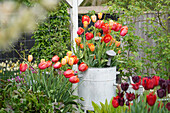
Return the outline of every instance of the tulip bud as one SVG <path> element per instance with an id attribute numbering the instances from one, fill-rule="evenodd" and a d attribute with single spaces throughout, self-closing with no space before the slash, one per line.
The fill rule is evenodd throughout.
<path id="1" fill-rule="evenodd" d="M 47 68 L 47 62 L 42 62 L 38 65 L 39 69 L 43 70 Z"/>
<path id="2" fill-rule="evenodd" d="M 118 54 L 122 53 L 121 52 L 121 50 L 118 50 Z"/>
<path id="3" fill-rule="evenodd" d="M 67 61 L 67 59 L 66 58 L 62 58 L 61 63 L 62 65 L 66 65 Z"/>
<path id="4" fill-rule="evenodd" d="M 52 61 L 54 62 L 58 62 L 60 58 L 56 55 L 52 57 Z"/>
<path id="5" fill-rule="evenodd" d="M 91 18 L 92 22 L 94 22 L 95 24 L 96 20 L 96 15 L 92 15 Z"/>
<path id="6" fill-rule="evenodd" d="M 111 29 L 114 23 L 114 21 L 113 20 L 109 20 L 109 26 Z"/>
<path id="7" fill-rule="evenodd" d="M 33 56 L 32 55 L 28 55 L 28 60 L 30 63 L 33 59 Z"/>
<path id="8" fill-rule="evenodd" d="M 45 62 L 45 59 L 41 59 L 40 62 Z"/>
<path id="9" fill-rule="evenodd" d="M 116 41 L 115 43 L 116 47 L 119 47 L 121 42 Z"/>
<path id="10" fill-rule="evenodd" d="M 78 83 L 79 81 L 79 80 L 78 76 L 73 76 L 69 78 L 69 81 L 72 83 Z"/>
<path id="11" fill-rule="evenodd" d="M 162 97 L 166 96 L 166 90 L 164 89 L 158 89 L 157 92 L 157 94 L 159 98 L 164 98 Z"/>
<path id="12" fill-rule="evenodd" d="M 95 50 L 95 46 L 93 45 L 92 45 L 89 47 L 92 52 Z"/>
<path id="13" fill-rule="evenodd" d="M 53 65 L 54 69 L 60 69 L 58 68 L 62 67 L 61 63 L 59 62 L 57 62 Z"/>
<path id="14" fill-rule="evenodd" d="M 134 83 L 138 83 L 140 78 L 138 76 L 134 76 L 133 75 L 132 80 Z"/>
<path id="15" fill-rule="evenodd" d="M 118 98 L 120 97 L 116 96 L 118 97 L 113 97 L 112 104 L 114 108 L 117 108 L 119 105 Z"/>
<path id="16" fill-rule="evenodd" d="M 153 95 L 153 92 L 151 93 L 150 94 L 146 96 L 147 100 L 147 103 L 151 106 L 153 106 L 155 104 L 157 96 L 156 98 L 156 95 Z"/>
<path id="17" fill-rule="evenodd" d="M 78 46 L 81 42 L 81 37 L 77 37 L 76 39 L 75 37 L 75 41 Z"/>
<path id="18" fill-rule="evenodd" d="M 71 57 L 72 53 L 72 51 L 69 51 L 65 54 L 69 57 Z"/>
<path id="19" fill-rule="evenodd" d="M 75 58 L 71 57 L 68 62 L 69 65 L 73 65 L 74 63 L 74 59 Z"/>
<path id="20" fill-rule="evenodd" d="M 21 72 L 25 72 L 28 67 L 27 64 L 22 63 L 21 65 L 20 63 L 20 70 Z"/>
<path id="21" fill-rule="evenodd" d="M 83 49 L 84 48 L 83 44 L 80 44 L 80 48 Z"/>
<path id="22" fill-rule="evenodd" d="M 128 87 L 129 89 L 129 84 L 127 83 L 121 83 L 121 88 L 123 91 L 127 91 Z"/>
<path id="23" fill-rule="evenodd" d="M 86 22 L 85 20 L 83 23 L 84 28 L 87 28 L 88 24 L 87 20 Z"/>
<path id="24" fill-rule="evenodd" d="M 98 18 L 101 19 L 103 15 L 103 13 L 98 13 Z"/>
<path id="25" fill-rule="evenodd" d="M 51 60 L 47 61 L 47 67 L 48 67 L 52 66 L 52 62 L 50 61 Z"/>
<path id="26" fill-rule="evenodd" d="M 67 59 L 67 63 L 69 61 L 70 57 L 67 56 L 63 57 Z"/>

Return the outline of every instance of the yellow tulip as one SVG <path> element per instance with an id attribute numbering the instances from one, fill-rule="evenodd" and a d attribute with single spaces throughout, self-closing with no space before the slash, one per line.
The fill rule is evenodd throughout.
<path id="1" fill-rule="evenodd" d="M 94 22 L 95 24 L 96 20 L 96 15 L 92 15 L 91 18 L 92 22 Z"/>
<path id="2" fill-rule="evenodd" d="M 86 21 L 84 21 L 83 24 L 84 28 L 88 28 L 87 27 L 89 23 Z"/>
<path id="3" fill-rule="evenodd" d="M 33 59 L 33 56 L 32 55 L 28 55 L 28 60 L 30 63 Z"/>
<path id="4" fill-rule="evenodd" d="M 65 54 L 69 57 L 71 57 L 72 53 L 72 51 L 69 51 Z"/>
<path id="5" fill-rule="evenodd" d="M 41 59 L 40 63 L 41 62 L 45 62 L 45 59 Z"/>
<path id="6" fill-rule="evenodd" d="M 74 63 L 74 59 L 75 58 L 71 57 L 68 62 L 69 65 L 73 65 Z"/>
<path id="7" fill-rule="evenodd" d="M 63 65 L 65 65 L 67 63 L 67 59 L 66 58 L 62 58 L 61 63 Z"/>
<path id="8" fill-rule="evenodd" d="M 103 15 L 103 13 L 98 13 L 98 18 L 101 19 Z"/>

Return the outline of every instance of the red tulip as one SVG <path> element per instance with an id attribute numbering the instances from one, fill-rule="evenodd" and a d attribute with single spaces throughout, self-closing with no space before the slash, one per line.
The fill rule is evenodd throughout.
<path id="1" fill-rule="evenodd" d="M 69 81 L 72 83 L 78 83 L 79 81 L 79 80 L 78 76 L 73 76 L 69 78 Z"/>
<path id="2" fill-rule="evenodd" d="M 81 27 L 79 27 L 77 33 L 79 35 L 81 35 L 84 31 L 85 30 Z"/>
<path id="3" fill-rule="evenodd" d="M 58 69 L 63 66 L 62 65 L 60 62 L 59 62 L 57 62 L 53 65 L 54 69 Z"/>
<path id="4" fill-rule="evenodd" d="M 115 30 L 117 26 L 117 23 L 115 22 L 113 22 L 113 24 L 111 28 L 111 30 Z"/>
<path id="5" fill-rule="evenodd" d="M 84 34 L 86 35 L 86 40 L 90 40 L 94 37 L 93 33 L 86 32 L 88 33 Z"/>
<path id="6" fill-rule="evenodd" d="M 104 37 L 103 41 L 106 43 L 110 42 L 112 38 L 113 37 L 109 34 L 106 34 Z"/>
<path id="7" fill-rule="evenodd" d="M 135 84 L 131 84 L 133 89 L 136 90 L 140 89 L 139 88 L 139 85 L 141 84 L 137 83 Z"/>
<path id="8" fill-rule="evenodd" d="M 88 68 L 87 63 L 86 65 L 83 61 L 79 66 L 78 68 L 80 72 L 81 70 L 82 72 L 87 70 Z"/>
<path id="9" fill-rule="evenodd" d="M 39 63 L 38 68 L 39 66 L 39 69 L 43 70 L 47 68 L 47 62 L 43 62 Z"/>
<path id="10" fill-rule="evenodd" d="M 25 72 L 28 67 L 27 64 L 22 63 L 21 65 L 20 63 L 20 70 L 21 72 Z"/>
<path id="11" fill-rule="evenodd" d="M 52 66 L 52 62 L 50 61 L 51 60 L 47 61 L 47 67 L 48 67 Z"/>
<path id="12" fill-rule="evenodd" d="M 101 20 L 99 20 L 95 23 L 94 27 L 95 25 L 95 28 L 101 29 L 104 24 L 105 23 Z"/>
<path id="13" fill-rule="evenodd" d="M 150 94 L 146 96 L 147 100 L 147 103 L 151 106 L 153 106 L 155 104 L 157 96 L 156 98 L 156 95 L 153 95 L 153 91 L 152 93 L 148 93 Z"/>
<path id="14" fill-rule="evenodd" d="M 126 29 L 122 29 L 120 32 L 121 37 L 122 36 L 125 36 L 127 34 L 128 30 Z"/>
<path id="15" fill-rule="evenodd" d="M 158 86 L 159 85 L 159 81 L 160 77 L 158 76 L 153 76 L 152 78 L 154 81 L 154 86 Z"/>
<path id="16" fill-rule="evenodd" d="M 115 31 L 119 31 L 121 29 L 122 25 L 118 23 L 117 24 L 117 25 L 115 29 L 113 30 Z"/>
<path id="17" fill-rule="evenodd" d="M 127 26 L 123 26 L 121 29 L 121 30 L 125 29 L 128 30 L 128 27 Z"/>
<path id="18" fill-rule="evenodd" d="M 70 77 L 74 76 L 74 71 L 70 69 L 68 69 L 64 72 L 64 76 L 67 78 L 71 78 Z"/>
<path id="19" fill-rule="evenodd" d="M 85 15 L 82 17 L 82 22 L 83 24 L 85 20 L 86 22 L 87 20 L 88 24 L 90 24 L 90 20 L 89 16 Z"/>
<path id="20" fill-rule="evenodd" d="M 102 27 L 103 32 L 107 34 L 109 31 L 109 24 L 107 23 L 105 23 Z"/>
<path id="21" fill-rule="evenodd" d="M 60 58 L 56 55 L 52 57 L 52 62 L 58 62 Z"/>
<path id="22" fill-rule="evenodd" d="M 77 57 L 77 56 L 74 55 L 70 56 L 74 58 L 74 64 L 77 64 L 79 60 Z"/>
<path id="23" fill-rule="evenodd" d="M 145 89 L 146 90 L 153 89 L 154 87 L 154 79 L 149 78 L 145 77 L 142 79 L 142 85 Z"/>
<path id="24" fill-rule="evenodd" d="M 135 94 L 130 92 L 131 93 L 126 93 L 126 97 L 128 101 L 133 101 L 131 100 L 135 99 Z"/>
<path id="25" fill-rule="evenodd" d="M 117 108 L 119 105 L 118 98 L 120 97 L 118 96 L 114 97 L 113 96 L 112 104 L 114 108 Z"/>

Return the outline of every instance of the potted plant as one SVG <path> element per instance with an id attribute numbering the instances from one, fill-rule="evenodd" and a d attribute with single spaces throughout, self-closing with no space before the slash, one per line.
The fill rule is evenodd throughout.
<path id="1" fill-rule="evenodd" d="M 128 27 L 126 26 L 122 26 L 122 24 L 115 22 L 112 20 L 101 20 L 102 16 L 102 13 L 98 13 L 98 21 L 96 15 L 92 15 L 90 20 L 90 17 L 86 15 L 83 16 L 82 19 L 83 28 L 79 26 L 77 33 L 80 36 L 76 38 L 75 37 L 76 47 L 77 48 L 73 48 L 74 52 L 74 53 L 79 59 L 79 64 L 78 68 L 80 72 L 77 76 L 81 79 L 80 80 L 78 87 L 78 94 L 79 96 L 84 98 L 85 101 L 80 101 L 80 103 L 84 105 L 84 109 L 87 110 L 93 110 L 93 108 L 91 102 L 93 101 L 97 103 L 102 102 L 104 102 L 106 98 L 107 99 L 109 100 L 114 96 L 112 95 L 116 95 L 116 87 L 112 84 L 116 82 L 116 68 L 117 58 L 121 52 L 120 45 L 121 41 L 120 38 L 126 35 L 128 31 Z M 90 23 L 92 19 L 93 24 L 92 26 L 88 28 L 88 26 Z"/>

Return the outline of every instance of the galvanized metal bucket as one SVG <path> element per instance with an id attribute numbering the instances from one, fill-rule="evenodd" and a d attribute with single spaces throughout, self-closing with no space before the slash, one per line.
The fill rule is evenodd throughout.
<path id="1" fill-rule="evenodd" d="M 116 96 L 116 87 L 112 85 L 115 83 L 116 83 L 116 67 L 111 67 L 107 68 L 88 68 L 88 70 L 79 74 L 80 81 L 78 87 L 78 95 L 79 97 L 83 97 L 85 101 L 78 100 L 84 106 L 83 109 L 86 110 L 94 110 L 92 105 L 92 101 L 98 104 L 100 104 L 100 102 L 105 103 L 106 98 L 109 102 L 111 100 L 113 96 Z"/>

